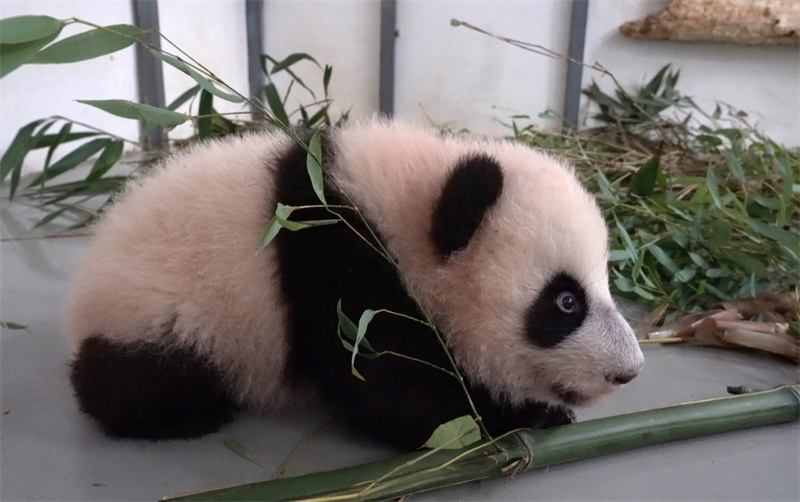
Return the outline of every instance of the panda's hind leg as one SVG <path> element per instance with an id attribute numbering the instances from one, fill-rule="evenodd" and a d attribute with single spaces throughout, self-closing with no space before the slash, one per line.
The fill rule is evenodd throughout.
<path id="1" fill-rule="evenodd" d="M 155 439 L 190 438 L 213 432 L 233 418 L 237 407 L 226 391 L 222 375 L 204 358 L 191 349 L 146 342 L 131 344 L 116 342 L 100 336 L 91 336 L 82 342 L 71 367 L 71 381 L 81 410 L 95 419 L 110 436 Z"/>

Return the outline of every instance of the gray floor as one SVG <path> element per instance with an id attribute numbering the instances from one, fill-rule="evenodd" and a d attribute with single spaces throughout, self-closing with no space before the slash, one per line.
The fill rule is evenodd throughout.
<path id="1" fill-rule="evenodd" d="M 2 288 L 0 319 L 26 325 L 28 330 L 2 330 L 1 337 L 0 499 L 5 500 L 156 500 L 162 496 L 341 467 L 380 458 L 393 453 L 350 439 L 318 409 L 303 410 L 291 415 L 264 417 L 245 415 L 218 433 L 194 441 L 152 442 L 109 440 L 78 413 L 67 383 L 67 349 L 61 337 L 61 306 L 67 284 L 89 239 L 85 236 L 43 238 L 58 227 L 28 231 L 41 214 L 32 209 L 2 201 Z M 420 500 L 800 500 L 800 426 L 795 423 L 676 443 L 564 465 L 508 479 L 493 480 L 413 497 Z M 727 384 L 763 388 L 799 381 L 797 367 L 771 357 L 748 353 L 683 346 L 647 346 L 645 371 L 622 391 L 597 406 L 579 413 L 580 420 L 722 395 Z M 259 465 L 235 455 L 223 444 L 227 438 L 238 442 L 252 453 Z"/>

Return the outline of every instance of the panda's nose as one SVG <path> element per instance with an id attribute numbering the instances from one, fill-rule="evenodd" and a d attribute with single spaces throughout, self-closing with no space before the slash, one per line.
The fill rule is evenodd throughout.
<path id="1" fill-rule="evenodd" d="M 625 374 L 612 374 L 606 375 L 606 380 L 611 383 L 617 385 L 622 385 L 627 383 L 634 379 L 639 373 L 627 373 Z"/>

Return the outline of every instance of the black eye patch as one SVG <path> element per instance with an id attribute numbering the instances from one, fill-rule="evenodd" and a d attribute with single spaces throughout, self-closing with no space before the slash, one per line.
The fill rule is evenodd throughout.
<path id="1" fill-rule="evenodd" d="M 578 282 L 566 273 L 559 273 L 550 280 L 528 310 L 527 317 L 527 336 L 535 344 L 540 347 L 549 348 L 557 345 L 581 326 L 588 312 L 585 290 Z"/>

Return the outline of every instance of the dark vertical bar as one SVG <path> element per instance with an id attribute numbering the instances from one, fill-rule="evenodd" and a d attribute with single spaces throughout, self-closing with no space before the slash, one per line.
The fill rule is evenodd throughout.
<path id="1" fill-rule="evenodd" d="M 380 41 L 379 82 L 379 109 L 380 113 L 388 117 L 392 116 L 394 112 L 395 55 L 395 39 L 397 35 L 396 26 L 396 0 L 381 0 Z"/>
<path id="2" fill-rule="evenodd" d="M 165 96 L 162 65 L 160 60 L 156 59 L 142 44 L 135 44 L 136 71 L 139 102 L 161 108 L 165 107 Z M 140 28 L 154 31 L 146 34 L 141 38 L 146 42 L 155 47 L 160 49 L 160 39 L 157 33 L 159 29 L 158 5 L 157 0 L 131 0 L 134 24 Z M 165 132 L 162 126 L 158 126 L 143 139 L 143 148 L 148 149 L 166 149 L 168 144 Z M 146 124 L 142 121 L 139 126 L 142 134 L 145 130 Z"/>
<path id="3" fill-rule="evenodd" d="M 577 128 L 579 119 L 579 112 L 583 69 L 581 65 L 568 61 L 566 76 L 563 115 L 563 129 Z M 571 16 L 568 56 L 573 60 L 583 62 L 584 55 L 588 8 L 589 0 L 573 0 Z"/>
<path id="4" fill-rule="evenodd" d="M 265 77 L 261 65 L 261 57 L 263 50 L 263 0 L 246 0 L 246 23 L 248 66 L 248 74 L 249 96 L 258 96 L 265 83 Z M 257 106 L 251 104 L 251 112 L 253 120 L 257 121 L 265 118 Z"/>

